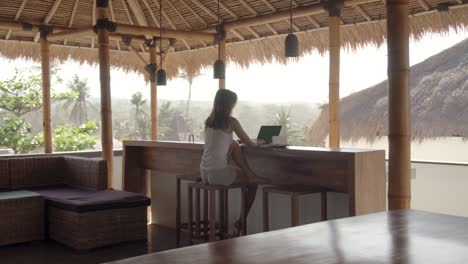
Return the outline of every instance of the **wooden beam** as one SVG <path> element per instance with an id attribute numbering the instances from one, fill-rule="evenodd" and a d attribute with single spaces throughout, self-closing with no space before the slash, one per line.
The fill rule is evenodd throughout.
<path id="1" fill-rule="evenodd" d="M 96 0 L 93 0 L 92 9 L 92 24 L 93 26 L 96 25 Z M 91 39 L 91 48 L 94 49 L 95 43 L 95 39 L 93 36 Z"/>
<path id="2" fill-rule="evenodd" d="M 127 46 L 130 52 L 135 55 L 138 59 L 140 66 L 145 67 L 148 63 L 138 51 L 137 51 L 131 44 Z"/>
<path id="3" fill-rule="evenodd" d="M 330 130 L 329 135 L 329 146 L 333 148 L 340 148 L 340 93 L 339 89 L 340 63 L 340 40 L 341 36 L 340 31 L 340 20 L 338 16 L 328 16 L 329 28 L 329 61 L 330 59 L 329 68 L 329 126 Z"/>
<path id="4" fill-rule="evenodd" d="M 15 16 L 15 21 L 17 21 L 20 17 L 23 10 L 28 0 L 23 0 L 20 6 L 17 11 L 16 15 Z M 5 39 L 9 40 L 8 39 L 10 38 L 12 31 L 11 29 L 8 29 L 8 31 L 5 37 Z"/>
<path id="5" fill-rule="evenodd" d="M 389 149 L 388 198 L 388 209 L 391 210 L 410 208 L 411 200 L 411 126 L 410 103 L 409 76 L 409 5 L 408 0 L 387 0 L 387 34 L 388 64 L 387 68 L 388 76 L 388 130 Z"/>
<path id="6" fill-rule="evenodd" d="M 373 19 L 358 5 L 356 5 L 355 8 L 358 13 L 368 21 L 370 21 Z"/>
<path id="7" fill-rule="evenodd" d="M 70 18 L 68 25 L 68 27 L 72 27 L 73 25 L 74 20 L 76 13 L 79 2 L 79 0 L 75 0 L 74 4 Z"/>
<path id="8" fill-rule="evenodd" d="M 232 33 L 236 36 L 241 40 L 245 40 L 245 37 L 240 33 L 236 30 L 231 30 L 231 34 Z"/>
<path id="9" fill-rule="evenodd" d="M 317 28 L 321 28 L 321 26 L 319 22 L 312 16 L 307 16 L 307 19 Z"/>
<path id="10" fill-rule="evenodd" d="M 151 139 L 153 140 L 157 140 L 158 138 L 158 129 L 157 102 L 158 98 L 157 95 L 157 87 L 156 80 L 152 81 L 150 81 L 150 87 L 151 91 L 150 96 L 151 96 L 150 100 L 151 122 Z M 157 64 L 157 52 L 155 44 L 154 46 L 149 47 L 150 63 L 151 64 Z"/>
<path id="11" fill-rule="evenodd" d="M 110 80 L 109 42 L 109 33 L 107 29 L 103 28 L 98 28 L 98 46 L 99 64 L 101 96 L 101 130 L 102 152 L 102 158 L 108 161 L 108 187 L 113 188 L 113 142 L 112 119 L 111 97 Z M 97 6 L 98 18 L 101 19 L 108 19 L 108 7 L 105 3 L 105 1 L 101 1 L 97 4 L 105 4 L 101 6 Z"/>
<path id="12" fill-rule="evenodd" d="M 143 26 L 148 26 L 143 10 L 138 2 L 138 0 L 127 0 L 127 2 L 130 8 L 135 16 L 138 25 Z M 156 23 L 158 23 L 157 20 Z"/>
<path id="13" fill-rule="evenodd" d="M 276 9 L 268 0 L 261 0 L 264 4 L 270 8 L 273 13 L 274 11 L 275 13 Z"/>
<path id="14" fill-rule="evenodd" d="M 200 2 L 197 0 L 191 0 L 193 4 L 194 3 L 196 5 L 206 13 L 212 17 L 213 19 L 217 21 L 218 17 L 215 13 L 208 8 Z M 182 2 L 184 2 L 183 0 Z"/>
<path id="15" fill-rule="evenodd" d="M 167 1 L 167 3 L 172 9 L 186 25 L 188 29 L 192 29 L 192 26 L 191 25 L 183 15 L 179 12 L 178 8 L 177 8 L 173 5 L 171 1 Z"/>
<path id="16" fill-rule="evenodd" d="M 427 3 L 423 0 L 418 0 L 418 2 L 424 9 L 426 11 L 430 10 L 430 8 Z"/>
<path id="17" fill-rule="evenodd" d="M 260 36 L 253 28 L 249 27 L 247 27 L 248 31 L 252 33 L 256 38 L 259 38 Z"/>
<path id="18" fill-rule="evenodd" d="M 258 15 L 258 12 L 252 7 L 244 0 L 240 0 L 241 4 L 249 10 L 249 12 L 251 12 L 254 16 Z"/>
<path id="19" fill-rule="evenodd" d="M 133 25 L 134 23 L 128 8 L 126 3 L 125 0 L 121 0 L 122 4 L 124 8 L 124 10 L 126 14 L 129 21 L 129 24 Z"/>
<path id="20" fill-rule="evenodd" d="M 155 23 L 156 27 L 161 27 L 161 22 L 157 20 L 155 15 L 151 7 L 146 0 L 142 0 L 143 3 L 150 14 L 151 18 L 152 18 L 154 23 Z M 146 19 L 143 15 L 142 20 L 143 18 L 146 22 Z M 135 1 L 135 3 L 139 3 L 137 2 Z M 142 25 L 141 23 L 140 25 Z"/>
<path id="21" fill-rule="evenodd" d="M 92 28 L 92 27 L 87 26 L 89 27 L 86 27 L 74 29 L 49 34 L 47 38 L 50 41 L 54 41 L 64 39 L 74 39 L 89 36 L 94 37 L 95 33 Z"/>
<path id="22" fill-rule="evenodd" d="M 42 23 L 42 24 L 47 25 L 50 21 L 54 15 L 62 1 L 63 0 L 55 0 L 55 1 L 53 5 L 44 19 Z M 34 37 L 34 42 L 38 42 L 40 35 L 40 33 L 36 33 L 36 34 Z"/>
<path id="23" fill-rule="evenodd" d="M 41 64 L 42 78 L 42 97 L 43 119 L 43 124 L 44 146 L 44 153 L 52 153 L 53 149 L 52 140 L 51 111 L 51 94 L 50 87 L 51 89 L 50 74 L 50 57 L 49 44 L 47 40 L 45 34 L 40 37 Z"/>
<path id="24" fill-rule="evenodd" d="M 202 32 L 192 31 L 185 31 L 166 29 L 161 29 L 164 36 L 168 38 L 172 38 L 190 40 L 196 40 L 213 41 L 215 34 Z M 146 35 L 158 37 L 159 35 L 160 28 L 140 26 L 122 24 L 116 23 L 116 33 L 131 35 Z"/>
<path id="25" fill-rule="evenodd" d="M 180 1 L 178 2 L 183 4 L 182 5 L 194 14 L 195 16 L 196 17 L 206 26 L 209 24 L 205 21 L 204 20 L 198 13 L 185 2 L 185 0 Z"/>
<path id="26" fill-rule="evenodd" d="M 225 39 L 221 39 L 219 43 L 219 57 L 225 64 L 227 69 L 226 45 L 226 41 Z M 226 84 L 225 79 L 219 79 L 219 89 L 224 89 L 226 88 Z"/>
<path id="27" fill-rule="evenodd" d="M 271 13 L 254 17 L 225 22 L 225 29 L 229 31 L 233 29 L 249 27 L 249 26 L 262 25 L 266 24 L 285 20 L 290 18 L 290 10 L 284 10 Z M 302 17 L 313 15 L 321 14 L 325 13 L 325 5 L 324 1 L 319 3 L 314 4 L 307 6 L 300 6 L 293 9 L 293 17 L 297 18 Z M 348 0 L 344 2 L 344 6 L 353 6 L 366 3 L 378 2 L 381 0 Z M 205 31 L 209 31 L 211 32 L 215 30 L 215 27 L 211 26 L 202 30 Z"/>
<path id="28" fill-rule="evenodd" d="M 175 25 L 168 15 L 166 13 L 163 9 L 162 11 L 162 16 L 164 16 L 164 17 L 169 24 L 171 28 L 175 30 L 177 29 Z M 182 42 L 188 50 L 189 49 L 191 48 L 187 41 L 183 39 Z M 160 9 L 161 8 L 157 0 L 153 0 L 154 4 Z M 170 1 L 168 1 L 166 2 L 170 3 Z M 162 24 L 162 21 L 161 22 Z"/>

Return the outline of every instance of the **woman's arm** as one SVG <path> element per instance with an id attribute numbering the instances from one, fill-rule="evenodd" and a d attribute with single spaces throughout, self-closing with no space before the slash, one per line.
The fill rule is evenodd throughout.
<path id="1" fill-rule="evenodd" d="M 237 119 L 232 117 L 230 121 L 231 121 L 231 125 L 233 130 L 243 143 L 250 147 L 256 147 L 258 144 L 251 139 L 244 130 L 241 125 Z"/>

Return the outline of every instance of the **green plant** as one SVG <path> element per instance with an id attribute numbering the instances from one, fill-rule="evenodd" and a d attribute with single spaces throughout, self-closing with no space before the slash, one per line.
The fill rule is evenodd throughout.
<path id="1" fill-rule="evenodd" d="M 27 153 L 39 147 L 42 143 L 41 138 L 32 134 L 31 125 L 23 119 L 18 117 L 12 117 L 5 116 L 3 119 L 3 123 L 0 127 L 0 146 L 12 149 L 15 154 L 20 154 Z"/>

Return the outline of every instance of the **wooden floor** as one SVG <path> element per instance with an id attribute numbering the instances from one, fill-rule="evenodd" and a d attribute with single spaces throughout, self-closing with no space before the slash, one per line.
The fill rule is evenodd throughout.
<path id="1" fill-rule="evenodd" d="M 116 262 L 115 264 L 149 264 L 153 263 L 164 264 L 204 264 L 208 263 L 231 264 L 310 264 L 370 264 L 378 263 L 405 264 L 409 263 L 436 264 L 464 264 L 468 263 L 468 218 L 459 217 L 409 210 L 401 210 L 367 215 L 323 222 L 217 242 L 189 247 L 132 258 Z"/>
<path id="2" fill-rule="evenodd" d="M 0 264 L 26 264 L 30 263 L 39 264 L 90 264 L 107 262 L 166 250 L 175 248 L 175 230 L 155 225 L 150 225 L 148 229 L 149 238 L 148 242 L 135 242 L 125 243 L 120 245 L 107 247 L 86 252 L 77 252 L 53 241 L 36 242 L 19 244 L 15 245 L 0 247 Z"/>

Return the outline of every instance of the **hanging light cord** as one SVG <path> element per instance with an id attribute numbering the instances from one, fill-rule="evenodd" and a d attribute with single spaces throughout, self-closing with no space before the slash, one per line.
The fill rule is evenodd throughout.
<path id="1" fill-rule="evenodd" d="M 218 0 L 217 5 L 217 11 L 218 19 L 217 23 L 218 27 L 218 34 L 219 34 L 220 34 L 220 5 L 220 0 Z M 218 59 L 220 59 L 220 55 L 221 51 L 220 42 L 221 40 L 219 35 L 218 35 L 218 55 Z"/>
<path id="2" fill-rule="evenodd" d="M 162 24 L 163 26 L 162 17 L 162 6 L 163 8 L 162 4 L 163 0 L 160 0 L 160 67 L 162 70 L 163 66 L 163 62 L 162 57 L 163 53 L 162 40 Z"/>
<path id="3" fill-rule="evenodd" d="M 292 27 L 293 23 L 293 17 L 292 4 L 292 0 L 290 0 L 290 32 L 288 33 L 292 33 L 293 31 L 293 25 Z"/>

